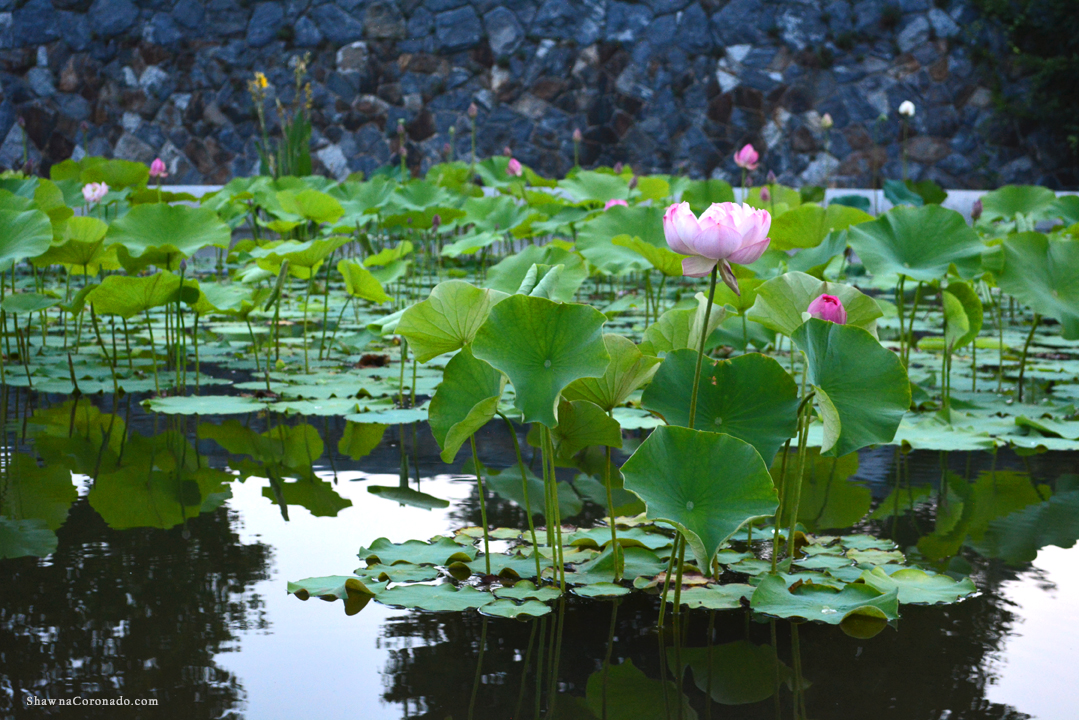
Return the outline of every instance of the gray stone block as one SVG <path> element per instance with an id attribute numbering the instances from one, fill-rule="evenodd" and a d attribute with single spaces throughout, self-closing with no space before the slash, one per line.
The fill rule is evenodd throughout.
<path id="1" fill-rule="evenodd" d="M 278 2 L 263 2 L 255 5 L 252 15 L 247 27 L 246 40 L 248 45 L 255 48 L 263 47 L 276 38 L 279 30 L 284 26 L 285 14 L 283 6 Z"/>
<path id="2" fill-rule="evenodd" d="M 112 37 L 120 34 L 132 27 L 138 18 L 139 10 L 130 0 L 95 0 L 89 11 L 91 27 L 99 36 Z"/>
<path id="3" fill-rule="evenodd" d="M 516 15 L 505 7 L 497 7 L 484 15 L 484 24 L 492 52 L 499 57 L 508 55 L 516 49 L 524 37 L 524 32 Z"/>
<path id="4" fill-rule="evenodd" d="M 476 45 L 483 36 L 483 28 L 479 18 L 471 6 L 467 6 L 441 13 L 435 16 L 435 31 L 437 47 L 441 52 L 454 52 L 467 49 Z"/>

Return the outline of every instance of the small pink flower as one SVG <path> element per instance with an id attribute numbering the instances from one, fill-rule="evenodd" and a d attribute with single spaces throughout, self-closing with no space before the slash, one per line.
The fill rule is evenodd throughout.
<path id="1" fill-rule="evenodd" d="M 623 206 L 628 207 L 628 204 L 626 200 L 618 199 L 611 199 L 606 202 L 604 206 L 604 212 L 616 206 Z"/>
<path id="2" fill-rule="evenodd" d="M 847 313 L 842 303 L 838 297 L 826 294 L 822 294 L 810 303 L 808 307 L 808 312 L 812 317 L 842 325 L 846 323 L 847 319 Z"/>
<path id="3" fill-rule="evenodd" d="M 471 103 L 467 110 L 467 114 L 469 118 L 474 119 L 478 116 L 478 108 L 475 103 Z"/>
<path id="4" fill-rule="evenodd" d="M 508 163 L 506 171 L 509 176 L 520 177 L 523 173 L 523 169 L 521 163 L 515 158 L 511 158 Z"/>
<path id="5" fill-rule="evenodd" d="M 758 210 L 747 205 L 728 202 L 713 204 L 697 219 L 687 202 L 668 206 L 663 219 L 665 237 L 670 248 L 679 254 L 690 255 L 682 261 L 683 274 L 690 277 L 705 277 L 719 263 L 726 283 L 737 293 L 737 283 L 730 269 L 730 264 L 749 265 L 760 258 L 770 243 L 768 236 L 772 216 L 765 210 Z"/>
<path id="6" fill-rule="evenodd" d="M 578 143 L 582 141 L 583 135 L 579 128 L 575 128 L 572 135 L 573 141 Z"/>
<path id="7" fill-rule="evenodd" d="M 94 204 L 100 202 L 105 196 L 109 192 L 109 188 L 105 182 L 99 183 L 87 183 L 82 189 L 82 193 L 85 200 L 88 204 Z"/>
<path id="8" fill-rule="evenodd" d="M 751 144 L 746 144 L 734 155 L 735 164 L 744 169 L 752 171 L 758 168 L 759 156 Z"/>
<path id="9" fill-rule="evenodd" d="M 168 174 L 166 166 L 164 162 L 161 158 L 156 158 L 150 166 L 149 173 L 150 177 L 155 178 L 163 178 L 168 177 Z"/>
<path id="10" fill-rule="evenodd" d="M 762 202 L 770 202 L 771 198 L 770 192 L 767 186 L 762 186 L 761 191 L 760 198 Z"/>

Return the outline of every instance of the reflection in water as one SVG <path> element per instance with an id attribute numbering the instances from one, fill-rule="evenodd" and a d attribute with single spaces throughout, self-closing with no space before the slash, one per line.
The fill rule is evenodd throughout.
<path id="1" fill-rule="evenodd" d="M 755 618 L 743 611 L 688 611 L 662 636 L 656 636 L 656 598 L 637 593 L 616 602 L 566 597 L 547 616 L 527 622 L 482 617 L 475 613 L 397 613 L 380 627 L 379 645 L 389 651 L 382 698 L 405 717 L 618 719 L 643 718 L 838 718 L 1014 720 L 1023 714 L 985 699 L 991 661 L 1015 620 L 999 589 L 1048 544 L 1070 547 L 1079 535 L 1079 478 L 1068 474 L 1069 456 L 910 454 L 884 448 L 837 460 L 812 454 L 797 520 L 811 533 L 854 530 L 894 538 L 907 554 L 928 567 L 973 574 L 981 594 L 946 608 L 905 606 L 898 626 L 867 640 L 849 637 L 834 627 Z M 466 457 L 447 467 L 425 426 L 367 425 L 329 418 L 147 416 L 127 401 L 114 408 L 83 398 L 35 408 L 15 401 L 8 405 L 0 500 L 4 521 L 29 523 L 59 544 L 46 561 L 25 557 L 0 562 L 0 714 L 42 716 L 19 705 L 25 695 L 155 697 L 164 701 L 151 717 L 226 717 L 243 711 L 242 682 L 215 663 L 215 653 L 236 649 L 242 632 L 269 627 L 254 584 L 269 578 L 271 548 L 259 542 L 243 543 L 230 498 L 235 481 L 255 482 L 286 523 L 290 508 L 302 507 L 325 526 L 326 542 L 341 542 L 341 511 L 367 504 L 406 523 L 416 509 L 397 504 L 396 499 L 437 508 L 424 478 L 436 473 L 458 475 L 472 493 L 443 514 L 449 526 L 479 523 L 480 499 Z M 595 459 L 584 453 L 575 467 L 559 468 L 568 508 L 580 508 L 575 522 L 588 526 L 604 513 L 589 495 Z M 477 435 L 481 461 L 495 493 L 501 469 L 514 465 L 515 453 L 506 428 L 493 424 Z M 513 481 L 486 500 L 492 526 L 527 527 Z M 340 477 L 400 477 L 398 491 L 344 496 Z M 522 427 L 518 434 L 526 465 L 533 461 Z M 80 498 L 72 474 L 85 484 Z"/>

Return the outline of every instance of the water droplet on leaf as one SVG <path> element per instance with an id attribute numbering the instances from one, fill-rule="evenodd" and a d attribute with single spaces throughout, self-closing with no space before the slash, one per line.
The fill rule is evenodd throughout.
<path id="1" fill-rule="evenodd" d="M 544 367 L 549 369 L 551 367 L 552 363 L 550 359 L 548 359 L 544 361 Z"/>
<path id="2" fill-rule="evenodd" d="M 690 501 L 686 503 L 686 506 L 687 510 L 693 510 L 694 506 L 694 502 Z"/>

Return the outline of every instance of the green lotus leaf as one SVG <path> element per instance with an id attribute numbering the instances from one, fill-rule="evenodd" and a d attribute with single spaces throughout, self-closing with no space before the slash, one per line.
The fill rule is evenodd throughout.
<path id="1" fill-rule="evenodd" d="M 785 335 L 789 336 L 805 322 L 803 315 L 814 300 L 825 293 L 839 298 L 847 312 L 847 325 L 861 327 L 876 337 L 876 319 L 882 317 L 883 313 L 876 301 L 849 285 L 824 281 L 802 272 L 790 272 L 767 281 L 758 288 L 753 306 L 746 313 L 747 318 Z"/>
<path id="2" fill-rule="evenodd" d="M 418 540 L 410 540 L 396 545 L 385 538 L 377 538 L 369 548 L 361 547 L 358 556 L 370 565 L 377 563 L 388 565 L 403 563 L 435 565 L 447 565 L 452 561 L 468 562 L 474 559 L 477 552 L 476 548 L 459 545 L 447 537 L 439 537 L 436 542 L 429 543 Z"/>
<path id="3" fill-rule="evenodd" d="M 444 246 L 441 252 L 442 256 L 454 258 L 475 253 L 503 239 L 503 235 L 493 232 L 471 232 Z"/>
<path id="4" fill-rule="evenodd" d="M 681 196 L 681 201 L 689 202 L 693 211 L 699 214 L 715 203 L 735 202 L 735 197 L 733 189 L 730 184 L 725 181 L 717 179 L 689 181 Z"/>
<path id="5" fill-rule="evenodd" d="M 982 329 L 984 318 L 984 311 L 982 303 L 977 293 L 970 284 L 962 281 L 951 281 L 945 289 L 943 297 L 945 316 L 947 320 L 946 331 L 946 341 L 951 349 L 960 348 L 974 341 Z"/>
<path id="6" fill-rule="evenodd" d="M 1053 202 L 1048 214 L 1053 217 L 1058 217 L 1062 219 L 1065 226 L 1072 226 L 1079 222 L 1079 196 L 1073 195 L 1060 196 Z"/>
<path id="7" fill-rule="evenodd" d="M 703 608 L 711 610 L 717 610 L 736 609 L 742 607 L 742 600 L 748 600 L 753 593 L 755 588 L 751 585 L 735 583 L 730 583 L 719 585 L 710 585 L 703 587 L 684 588 L 681 595 L 681 603 L 690 608 Z"/>
<path id="8" fill-rule="evenodd" d="M 539 617 L 550 613 L 551 609 L 547 604 L 534 600 L 529 600 L 519 604 L 513 600 L 505 599 L 500 599 L 482 606 L 478 609 L 482 615 L 512 619 L 530 619 Z"/>
<path id="9" fill-rule="evenodd" d="M 648 269 L 649 261 L 644 260 L 638 252 L 628 247 L 612 244 L 612 238 L 626 236 L 639 239 L 642 243 L 655 248 L 667 248 L 662 223 L 663 209 L 658 207 L 640 206 L 628 207 L 616 206 L 577 226 L 576 246 L 580 253 L 602 271 L 615 274 L 634 269 Z"/>
<path id="10" fill-rule="evenodd" d="M 921 281 L 934 281 L 944 277 L 952 268 L 960 277 L 971 278 L 981 273 L 981 257 L 984 247 L 977 234 L 966 223 L 959 213 L 935 204 L 918 208 L 902 206 L 894 208 L 876 220 L 852 226 L 848 231 L 848 240 L 868 271 L 875 275 L 899 274 Z"/>
<path id="11" fill-rule="evenodd" d="M 423 566 L 403 563 L 396 565 L 383 565 L 379 564 L 358 568 L 353 572 L 364 581 L 385 582 L 426 582 L 437 579 L 440 575 L 440 571 L 435 566 Z"/>
<path id="12" fill-rule="evenodd" d="M 379 497 L 404 505 L 428 510 L 437 509 L 444 509 L 449 507 L 449 501 L 405 487 L 376 485 L 367 487 L 368 492 Z"/>
<path id="13" fill-rule="evenodd" d="M 431 401 L 428 414 L 432 434 L 442 449 L 441 457 L 444 462 L 451 463 L 462 445 L 478 430 L 494 417 L 506 383 L 505 376 L 486 362 L 475 358 L 468 347 L 464 347 L 447 364 L 442 381 Z"/>
<path id="14" fill-rule="evenodd" d="M 666 535 L 654 532 L 648 532 L 638 527 L 619 529 L 617 533 L 617 542 L 624 547 L 643 547 L 654 551 L 671 546 L 673 540 Z M 563 541 L 575 547 L 606 548 L 611 542 L 611 533 L 609 527 L 598 527 L 585 530 L 578 530 Z"/>
<path id="15" fill-rule="evenodd" d="M 658 679 L 650 678 L 634 666 L 631 660 L 627 659 L 620 664 L 609 666 L 605 672 L 601 670 L 594 673 L 587 679 L 585 704 L 594 718 L 605 718 L 609 720 L 636 720 L 679 717 L 685 720 L 697 720 L 698 715 L 675 682 L 666 678 Z"/>
<path id="16" fill-rule="evenodd" d="M 1008 185 L 985 194 L 981 197 L 982 213 L 979 222 L 987 223 L 999 220 L 1009 220 L 1020 214 L 1032 216 L 1036 219 L 1047 218 L 1057 197 L 1052 190 L 1039 186 L 1024 186 Z"/>
<path id="17" fill-rule="evenodd" d="M 419 362 L 426 362 L 442 354 L 455 351 L 471 343 L 479 329 L 486 320 L 492 307 L 506 298 L 507 294 L 491 289 L 480 289 L 462 280 L 451 280 L 437 284 L 427 299 L 407 309 L 402 316 L 397 326 L 397 332 L 407 339 Z"/>
<path id="18" fill-rule="evenodd" d="M 544 603 L 556 599 L 562 595 L 561 591 L 555 587 L 548 586 L 536 587 L 531 581 L 523 580 L 516 583 L 511 587 L 496 587 L 493 594 L 500 599 L 509 599 L 521 601 L 534 600 Z"/>
<path id="19" fill-rule="evenodd" d="M 385 584 L 381 587 L 372 583 L 366 583 L 356 576 L 327 576 L 323 577 L 309 578 L 295 582 L 287 582 L 287 594 L 293 594 L 302 601 L 314 596 L 327 601 L 340 599 L 344 601 L 346 615 L 352 616 L 361 611 L 376 594 L 384 590 Z"/>
<path id="20" fill-rule="evenodd" d="M 623 561 L 621 578 L 630 581 L 638 577 L 652 578 L 665 570 L 667 563 L 659 558 L 654 552 L 642 547 L 628 547 L 618 551 Z M 615 582 L 615 556 L 609 545 L 598 556 L 578 566 L 571 577 L 567 573 L 567 581 L 576 584 L 593 584 L 601 582 Z"/>
<path id="21" fill-rule="evenodd" d="M 212 211 L 206 208 L 154 203 L 134 206 L 128 213 L 111 222 L 106 237 L 106 245 L 116 245 L 120 261 L 129 271 L 138 271 L 150 265 L 169 270 L 177 270 L 181 261 L 194 255 L 197 251 L 207 247 L 228 248 L 231 241 L 231 229 Z"/>
<path id="22" fill-rule="evenodd" d="M 487 605 L 496 601 L 495 595 L 479 591 L 467 585 L 458 588 L 448 583 L 436 585 L 417 584 L 409 585 L 400 585 L 380 593 L 376 599 L 382 604 L 399 607 L 420 609 L 437 612 L 458 612 Z"/>
<path id="23" fill-rule="evenodd" d="M 202 511 L 204 502 L 211 494 L 230 493 L 227 483 L 234 477 L 225 471 L 208 468 L 181 471 L 152 469 L 161 466 L 164 458 L 168 457 L 163 447 L 158 455 L 150 453 L 143 458 L 111 472 L 103 472 L 97 478 L 89 494 L 89 503 L 110 527 L 117 530 L 140 527 L 170 528 L 182 524 Z"/>
<path id="24" fill-rule="evenodd" d="M 777 217 L 773 220 L 769 234 L 771 238 L 770 248 L 783 251 L 795 249 L 814 248 L 820 245 L 831 232 L 846 230 L 849 226 L 874 220 L 872 216 L 856 208 L 833 204 L 825 208 L 809 203 L 797 207 Z"/>
<path id="25" fill-rule="evenodd" d="M 5 209 L 0 211 L 0 265 L 8 263 L 17 263 L 25 259 L 36 257 L 48 251 L 54 234 L 48 216 L 39 210 L 18 211 Z"/>
<path id="26" fill-rule="evenodd" d="M 569 194 L 574 201 L 579 203 L 592 202 L 601 204 L 612 199 L 628 199 L 630 191 L 627 178 L 623 176 L 605 173 L 584 170 L 571 177 L 558 181 L 558 186 Z"/>
<path id="27" fill-rule="evenodd" d="M 60 299 L 46 296 L 35 292 L 22 292 L 15 294 L 9 295 L 0 303 L 0 307 L 7 313 L 17 315 L 44 311 L 61 303 Z"/>
<path id="28" fill-rule="evenodd" d="M 351 296 L 379 304 L 390 301 L 391 297 L 386 294 L 380 282 L 374 277 L 370 271 L 355 261 L 345 259 L 338 262 L 337 269 L 344 279 L 346 291 Z"/>
<path id="29" fill-rule="evenodd" d="M 149 180 L 149 169 L 146 164 L 134 161 L 88 156 L 73 164 L 75 168 L 68 167 L 67 172 L 53 173 L 50 168 L 50 177 L 55 181 L 69 178 L 78 180 L 80 187 L 88 183 L 103 182 L 114 190 L 145 187 Z"/>
<path id="30" fill-rule="evenodd" d="M 100 219 L 84 216 L 70 218 L 64 222 L 54 238 L 52 246 L 45 252 L 32 260 L 33 264 L 38 267 L 45 267 L 56 264 L 62 264 L 71 271 L 92 275 L 96 275 L 101 269 L 118 270 L 122 267 L 119 263 L 116 246 L 106 247 L 104 240 L 108 225 Z"/>
<path id="31" fill-rule="evenodd" d="M 920 207 L 926 204 L 923 197 L 905 184 L 902 180 L 892 180 L 884 181 L 884 198 L 895 206 L 905 206 Z"/>
<path id="32" fill-rule="evenodd" d="M 691 430 L 686 428 L 668 426 L 657 428 L 623 465 L 624 486 L 645 500 L 648 518 L 672 523 L 682 531 L 701 568 L 708 569 L 719 548 L 747 521 L 774 514 L 779 502 L 766 465 L 752 445 L 729 435 Z"/>
<path id="33" fill-rule="evenodd" d="M 807 448 L 799 503 L 798 522 L 814 532 L 851 527 L 869 513 L 872 501 L 872 493 L 866 485 L 848 480 L 860 469 L 858 455 L 854 453 L 841 457 L 822 457 L 818 448 Z M 797 452 L 793 447 L 787 462 L 788 479 L 797 469 Z M 777 458 L 772 464 L 772 475 L 778 487 L 782 458 Z M 781 526 L 789 527 L 791 507 L 786 507 L 781 520 Z"/>
<path id="34" fill-rule="evenodd" d="M 1079 537 L 1079 479 L 1074 475 L 1064 475 L 1057 481 L 1057 493 L 1045 501 L 1028 505 L 1023 508 L 989 521 L 984 533 L 971 544 L 980 553 L 987 557 L 1000 558 L 1010 565 L 1017 566 L 1035 561 L 1040 549 L 1051 545 L 1064 548 L 1072 548 Z"/>
<path id="35" fill-rule="evenodd" d="M 56 551 L 58 544 L 58 540 L 56 534 L 48 528 L 45 521 L 37 518 L 25 519 L 16 519 L 0 516 L 0 559 L 30 556 L 45 557 Z"/>
<path id="36" fill-rule="evenodd" d="M 514 386 L 517 406 L 522 410 L 524 422 L 540 422 L 552 428 L 558 424 L 557 409 L 560 393 L 572 381 L 580 378 L 602 376 L 610 360 L 602 339 L 602 327 L 607 318 L 590 306 L 558 303 L 542 298 L 514 295 L 494 306 L 485 322 L 479 329 L 473 342 L 473 354 L 507 375 Z"/>
<path id="37" fill-rule="evenodd" d="M 775 359 L 756 353 L 750 353 L 727 360 L 704 362 L 698 389 L 695 429 L 727 434 L 753 445 L 765 462 L 770 464 L 781 446 L 795 434 L 798 399 L 797 385 Z M 689 406 L 697 357 L 697 351 L 685 349 L 668 353 L 642 397 L 642 406 L 661 416 L 670 425 L 684 427 L 688 424 Z"/>
<path id="38" fill-rule="evenodd" d="M 573 593 L 579 596 L 594 599 L 602 599 L 618 597 L 630 594 L 632 589 L 613 583 L 600 582 L 593 584 L 580 586 L 573 589 Z"/>
<path id="39" fill-rule="evenodd" d="M 352 501 L 339 495 L 331 482 L 318 479 L 317 477 L 305 477 L 293 482 L 280 482 L 277 487 L 263 487 L 262 495 L 278 505 L 303 507 L 316 517 L 336 517 L 341 510 L 352 506 Z"/>
<path id="40" fill-rule="evenodd" d="M 180 301 L 191 303 L 197 302 L 199 298 L 198 290 L 194 281 L 185 281 L 181 289 L 181 278 L 167 271 L 163 271 L 151 276 L 130 276 L 110 275 L 87 295 L 87 301 L 91 303 L 99 315 L 119 315 L 127 320 L 154 308 Z"/>
<path id="41" fill-rule="evenodd" d="M 507 579 L 536 578 L 536 563 L 533 557 L 526 557 L 519 555 L 499 553 L 491 553 L 490 558 L 490 574 Z M 451 574 L 458 579 L 466 579 L 472 574 L 483 576 L 487 575 L 487 557 L 482 555 L 475 560 L 468 563 L 452 563 L 448 568 Z M 541 564 L 549 564 L 549 560 L 541 560 Z"/>
<path id="42" fill-rule="evenodd" d="M 414 247 L 412 242 L 406 240 L 397 243 L 393 248 L 386 248 L 366 258 L 364 262 L 364 266 L 369 268 L 374 267 L 380 267 L 388 265 L 404 258 L 413 252 Z"/>
<path id="43" fill-rule="evenodd" d="M 638 237 L 623 234 L 614 237 L 611 241 L 613 245 L 630 249 L 640 255 L 664 275 L 671 277 L 679 277 L 683 275 L 682 261 L 685 256 L 675 253 L 665 246 L 656 246 L 642 240 Z"/>
<path id="44" fill-rule="evenodd" d="M 312 189 L 308 189 L 300 191 L 285 190 L 277 193 L 277 199 L 281 209 L 289 215 L 296 216 L 319 224 L 334 223 L 343 216 L 344 210 L 341 204 L 331 195 Z"/>
<path id="45" fill-rule="evenodd" d="M 1011 235 L 1003 242 L 1005 261 L 1004 269 L 996 281 L 1001 289 L 1036 312 L 1060 320 L 1063 338 L 1071 340 L 1079 339 L 1079 273 L 1075 272 L 1079 264 L 1079 242 L 1047 236 L 1043 234 L 1030 232 Z"/>
<path id="46" fill-rule="evenodd" d="M 702 330 L 704 324 L 708 298 L 702 293 L 697 293 L 695 297 L 698 302 L 698 308 L 675 309 L 669 310 L 660 315 L 659 319 L 645 330 L 644 339 L 640 347 L 642 352 L 649 355 L 657 355 L 681 349 L 698 349 Z M 710 335 L 723 321 L 726 316 L 726 309 L 720 305 L 713 305 L 708 316 L 707 334 Z"/>
<path id="47" fill-rule="evenodd" d="M 412 262 L 411 260 L 397 260 L 380 267 L 374 267 L 371 271 L 371 275 L 380 283 L 384 286 L 388 285 L 399 280 L 406 275 L 409 268 Z"/>
<path id="48" fill-rule="evenodd" d="M 591 402 L 608 412 L 626 402 L 633 393 L 652 378 L 658 369 L 659 359 L 642 353 L 632 341 L 620 335 L 604 334 L 603 341 L 611 360 L 603 375 L 597 378 L 583 378 L 575 380 L 568 385 L 563 392 L 563 397 L 569 401 L 582 400 Z"/>
<path id="49" fill-rule="evenodd" d="M 257 289 L 237 283 L 233 284 L 221 284 L 209 282 L 199 284 L 199 298 L 192 309 L 201 316 L 216 313 L 223 313 L 244 318 L 260 304 L 259 300 L 263 294 L 269 294 L 269 289 Z"/>
<path id="50" fill-rule="evenodd" d="M 970 578 L 963 578 L 960 582 L 946 575 L 929 573 L 919 568 L 904 568 L 889 574 L 881 567 L 877 567 L 870 571 L 863 571 L 860 581 L 882 593 L 887 593 L 897 590 L 899 602 L 903 604 L 951 604 L 976 592 L 976 587 Z"/>
<path id="51" fill-rule="evenodd" d="M 831 588 L 806 584 L 789 591 L 784 579 L 770 574 L 760 581 L 751 599 L 751 609 L 763 614 L 783 618 L 797 618 L 834 625 L 839 625 L 859 615 L 891 621 L 898 618 L 898 591 L 895 587 L 888 592 L 883 592 L 864 584 L 850 584 L 838 592 Z"/>
<path id="52" fill-rule="evenodd" d="M 72 481 L 71 470 L 63 464 L 46 464 L 40 467 L 34 457 L 23 453 L 14 453 L 9 456 L 6 468 L 6 481 L 3 485 L 3 513 L 8 519 L 17 520 L 38 519 L 44 521 L 49 530 L 56 531 L 67 518 L 70 507 L 78 499 L 78 492 Z"/>
<path id="53" fill-rule="evenodd" d="M 772 696 L 779 679 L 790 680 L 792 674 L 789 668 L 777 658 L 775 649 L 769 645 L 755 645 L 748 641 L 743 640 L 709 647 L 682 648 L 680 652 L 681 662 L 692 670 L 694 683 L 703 693 L 710 693 L 712 700 L 723 705 L 742 705 L 760 702 Z M 687 593 L 699 590 L 695 588 L 689 591 L 683 591 L 682 597 L 684 602 Z M 674 654 L 669 652 L 671 661 L 675 659 Z"/>
<path id="54" fill-rule="evenodd" d="M 388 425 L 376 423 L 361 423 L 348 421 L 345 426 L 341 439 L 338 444 L 338 452 L 355 461 L 368 455 L 381 444 L 383 437 Z"/>
<path id="55" fill-rule="evenodd" d="M 848 243 L 848 231 L 839 231 L 831 233 L 816 247 L 799 251 L 787 259 L 787 266 L 789 270 L 803 272 L 819 279 L 824 279 L 824 271 L 832 261 L 846 250 Z"/>
<path id="56" fill-rule="evenodd" d="M 558 416 L 559 424 L 550 431 L 557 461 L 569 465 L 576 454 L 587 447 L 594 446 L 602 446 L 618 448 L 622 446 L 621 428 L 618 423 L 595 404 L 587 401 L 568 401 L 562 398 L 559 402 Z M 540 446 L 538 425 L 533 425 L 529 433 L 528 442 L 535 447 Z"/>
<path id="57" fill-rule="evenodd" d="M 895 354 L 881 346 L 878 341 L 863 329 L 812 318 L 794 332 L 791 338 L 805 354 L 808 365 L 809 380 L 813 385 L 824 428 L 823 453 L 835 456 L 846 455 L 868 445 L 891 442 L 911 402 L 910 382 L 905 369 Z"/>
<path id="58" fill-rule="evenodd" d="M 492 289 L 508 294 L 516 293 L 521 286 L 533 265 L 563 265 L 563 269 L 558 278 L 558 283 L 549 293 L 551 298 L 560 302 L 571 302 L 580 286 L 588 276 L 588 270 L 582 257 L 553 244 L 543 246 L 529 245 L 523 251 L 507 257 L 489 270 L 487 286 Z"/>
<path id="59" fill-rule="evenodd" d="M 215 396 L 211 395 L 195 396 L 186 396 L 156 397 L 144 401 L 144 406 L 154 412 L 172 415 L 195 415 L 199 414 L 216 415 L 230 415 L 243 414 L 260 411 L 266 408 L 266 404 L 255 399 L 236 396 Z"/>
<path id="60" fill-rule="evenodd" d="M 270 243 L 251 250 L 250 254 L 260 268 L 275 274 L 279 273 L 285 261 L 288 262 L 289 273 L 298 279 L 305 280 L 317 274 L 323 262 L 340 247 L 350 241 L 349 237 L 335 236 L 329 238 L 312 240 L 304 242 L 289 241 Z"/>
<path id="61" fill-rule="evenodd" d="M 505 233 L 510 232 L 526 221 L 534 212 L 530 207 L 520 205 L 515 199 L 505 196 L 498 195 L 494 196 L 467 199 L 462 207 L 465 214 L 461 221 L 474 224 L 476 232 Z"/>

